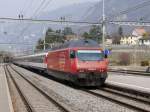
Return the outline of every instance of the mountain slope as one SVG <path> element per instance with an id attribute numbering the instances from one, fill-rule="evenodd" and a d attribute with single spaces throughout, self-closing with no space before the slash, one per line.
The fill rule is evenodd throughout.
<path id="1" fill-rule="evenodd" d="M 102 2 L 88 2 L 86 3 L 76 4 L 64 7 L 51 11 L 44 12 L 40 14 L 38 18 L 41 19 L 45 19 L 60 20 L 60 17 L 64 17 L 67 19 L 65 20 L 80 21 L 84 21 L 97 22 L 101 19 L 102 15 Z M 16 35 L 19 35 L 23 30 L 26 25 L 21 23 L 17 25 L 10 25 L 6 28 L 8 32 L 8 35 L 0 34 L 1 38 L 0 39 L 1 44 L 3 42 L 24 42 L 24 43 L 28 42 L 35 44 L 37 40 L 43 36 L 42 31 L 43 33 L 43 28 L 44 26 L 41 24 L 36 24 L 29 26 L 28 30 L 27 30 L 22 34 L 24 35 L 19 36 L 14 35 L 14 36 L 9 35 L 10 32 L 14 33 L 14 32 L 18 34 Z M 112 15 L 116 13 L 124 10 L 146 1 L 147 0 L 104 0 L 106 1 L 105 5 L 105 9 L 106 17 L 109 17 L 109 15 Z M 111 17 L 108 19 L 115 20 L 139 20 L 145 16 L 147 18 L 143 18 L 146 20 L 150 20 L 150 15 L 148 11 L 150 10 L 150 7 L 148 6 L 142 8 L 134 10 L 135 11 L 131 10 L 130 13 L 124 14 L 123 16 L 112 18 Z M 118 27 L 117 25 L 108 25 L 107 28 L 107 32 L 116 32 Z M 81 27 L 77 26 L 73 29 L 77 32 L 81 32 L 89 29 L 89 27 Z M 65 26 L 59 25 L 61 24 L 57 25 L 51 24 L 53 25 L 46 25 L 45 27 L 50 27 L 56 29 L 64 27 Z M 124 28 L 124 32 L 127 33 L 132 31 L 133 27 L 130 27 L 126 26 L 122 28 Z M 35 34 L 36 35 L 35 37 L 23 38 L 24 36 L 31 35 L 31 34 Z"/>

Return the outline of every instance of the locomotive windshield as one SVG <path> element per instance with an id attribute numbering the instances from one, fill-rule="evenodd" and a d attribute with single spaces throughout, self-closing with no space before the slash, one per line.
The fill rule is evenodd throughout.
<path id="1" fill-rule="evenodd" d="M 77 58 L 82 61 L 99 61 L 103 59 L 104 58 L 104 54 L 99 50 L 78 50 L 77 53 Z"/>

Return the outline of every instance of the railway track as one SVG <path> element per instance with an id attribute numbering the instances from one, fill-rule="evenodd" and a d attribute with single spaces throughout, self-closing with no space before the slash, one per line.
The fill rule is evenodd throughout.
<path id="1" fill-rule="evenodd" d="M 6 76 L 8 80 L 9 75 L 12 81 L 15 86 L 15 87 L 17 90 L 25 106 L 27 111 L 30 112 L 35 112 L 35 111 L 31 106 L 29 102 L 20 88 L 13 77 L 12 76 L 10 72 L 6 66 L 4 66 L 4 68 L 6 75 Z"/>
<path id="2" fill-rule="evenodd" d="M 141 94 L 143 93 L 142 92 L 134 91 L 133 89 L 133 91 L 129 89 L 125 89 L 120 87 L 116 87 L 111 85 L 107 85 L 103 88 L 94 90 L 84 90 L 84 92 L 86 92 L 97 97 L 103 98 L 116 103 L 123 106 L 130 108 L 137 111 L 144 112 L 150 112 L 150 94 L 146 93 Z"/>
<path id="3" fill-rule="evenodd" d="M 9 66 L 5 66 L 5 71 L 8 77 L 10 76 L 12 80 L 15 85 L 15 86 L 17 89 L 22 99 L 22 100 L 24 103 L 28 112 L 36 112 L 32 105 L 29 101 L 29 100 L 26 96 L 25 94 L 20 87 L 19 84 L 15 79 L 12 73 L 13 70 L 13 74 L 15 72 L 18 76 L 22 78 L 22 80 L 26 81 L 29 85 L 37 91 L 43 96 L 50 102 L 56 106 L 61 112 L 75 112 L 70 108 L 68 107 L 64 104 L 63 104 L 56 100 L 52 97 L 50 96 L 44 91 L 39 87 L 34 84 L 27 78 L 21 74 L 13 68 Z M 10 70 L 11 68 L 11 72 Z"/>
<path id="4" fill-rule="evenodd" d="M 134 110 L 144 112 L 150 112 L 150 93 L 146 93 L 126 88 L 118 87 L 120 86 L 115 86 L 107 84 L 106 83 L 105 87 L 101 88 L 102 89 L 90 90 L 88 89 L 80 90 L 94 96 L 106 99 L 107 100 L 111 101 L 118 104 Z"/>

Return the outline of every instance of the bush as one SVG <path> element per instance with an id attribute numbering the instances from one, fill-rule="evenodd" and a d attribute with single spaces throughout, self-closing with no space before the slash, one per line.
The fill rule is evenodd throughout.
<path id="1" fill-rule="evenodd" d="M 149 66 L 149 61 L 141 61 L 141 66 Z"/>
<path id="2" fill-rule="evenodd" d="M 128 53 L 121 53 L 119 58 L 120 58 L 119 64 L 122 65 L 126 65 L 126 66 L 130 64 L 130 54 Z"/>

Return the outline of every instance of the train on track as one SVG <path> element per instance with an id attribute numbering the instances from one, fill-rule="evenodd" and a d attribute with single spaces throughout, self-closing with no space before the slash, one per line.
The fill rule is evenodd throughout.
<path id="1" fill-rule="evenodd" d="M 108 61 L 106 57 L 107 57 L 104 53 L 103 49 L 100 48 L 99 44 L 92 40 L 86 39 L 82 39 L 80 40 L 74 40 L 67 42 L 61 46 L 58 47 L 50 50 L 50 51 L 44 53 L 40 53 L 32 55 L 16 57 L 13 60 L 14 63 L 21 66 L 29 67 L 37 69 L 46 71 L 48 74 L 59 79 L 70 81 L 80 86 L 99 86 L 103 85 L 107 77 Z"/>

